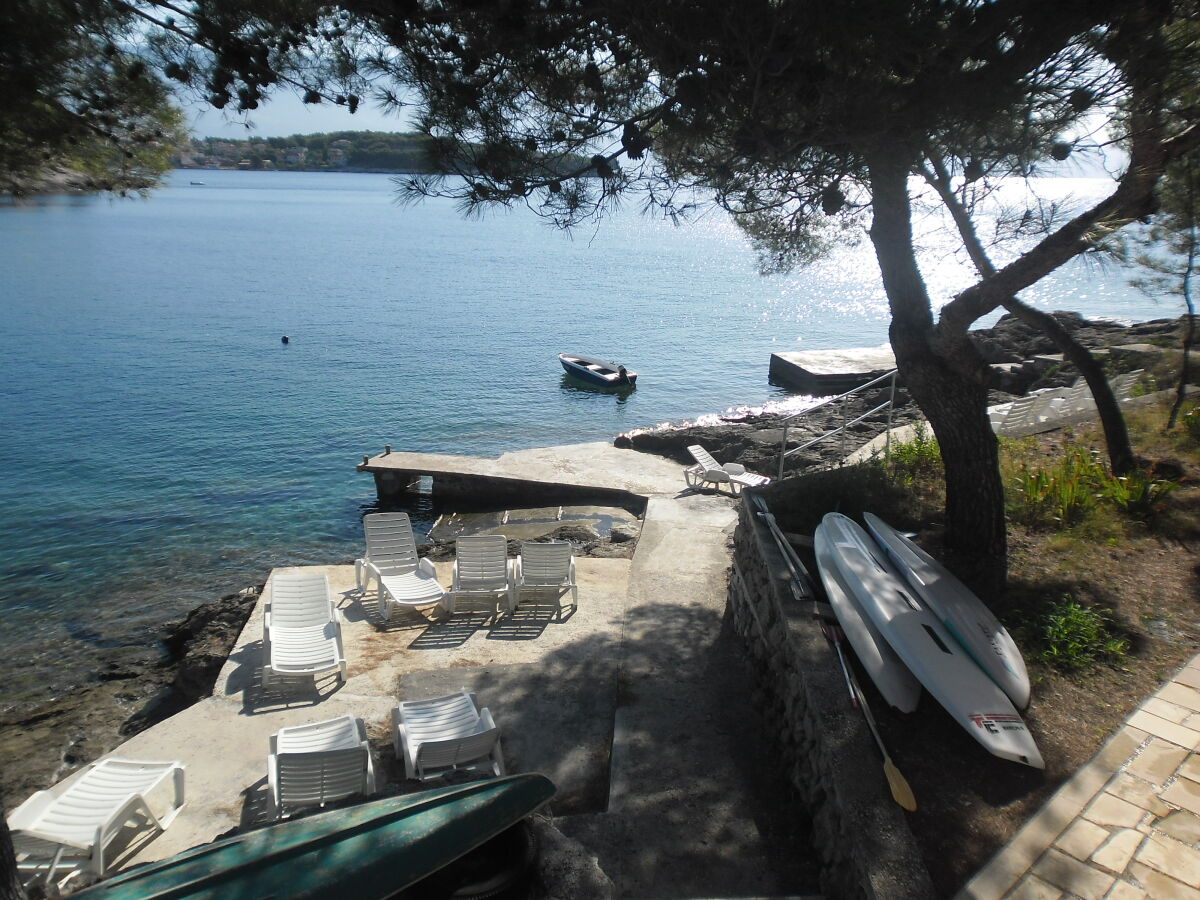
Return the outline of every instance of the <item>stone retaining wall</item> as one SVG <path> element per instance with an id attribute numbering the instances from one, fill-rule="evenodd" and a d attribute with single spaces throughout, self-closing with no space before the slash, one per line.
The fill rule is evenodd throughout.
<path id="1" fill-rule="evenodd" d="M 902 810 L 892 800 L 880 756 L 861 713 L 851 707 L 840 667 L 812 614 L 811 604 L 794 599 L 789 587 L 787 566 L 765 523 L 749 514 L 743 501 L 736 535 L 729 597 L 735 628 L 745 641 L 756 673 L 756 701 L 767 723 L 774 723 L 782 764 L 812 817 L 814 841 L 820 858 L 822 891 L 830 898 L 925 899 L 935 894 Z"/>

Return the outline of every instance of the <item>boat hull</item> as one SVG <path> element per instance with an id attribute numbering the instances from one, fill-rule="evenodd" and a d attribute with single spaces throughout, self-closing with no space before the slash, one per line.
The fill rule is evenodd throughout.
<path id="1" fill-rule="evenodd" d="M 846 585 L 906 666 L 961 727 L 993 755 L 1036 768 L 1044 768 L 1044 762 L 1027 727 L 1006 694 L 990 679 L 950 634 L 931 610 L 924 606 L 888 561 L 884 552 L 859 525 L 841 514 L 829 513 L 821 521 L 834 545 L 837 567 Z"/>
<path id="2" fill-rule="evenodd" d="M 528 816 L 552 797 L 556 788 L 544 775 L 524 774 L 369 802 L 276 825 L 213 842 L 129 871 L 74 895 L 89 900 L 150 900 L 154 898 L 289 898 L 324 898 L 332 896 L 384 898 L 427 877 Z"/>
<path id="3" fill-rule="evenodd" d="M 1030 682 L 1023 658 L 1011 636 L 997 618 L 972 592 L 931 556 L 882 520 L 870 513 L 864 513 L 864 519 L 870 532 L 911 587 L 939 618 L 953 636 L 991 679 L 997 683 L 1019 709 L 1027 708 L 1030 698 Z"/>
<path id="4" fill-rule="evenodd" d="M 589 384 L 602 387 L 623 388 L 631 387 L 636 384 L 637 376 L 636 372 L 626 370 L 624 380 L 622 380 L 618 363 L 580 354 L 570 354 L 562 353 L 557 356 L 563 368 L 568 374 Z"/>

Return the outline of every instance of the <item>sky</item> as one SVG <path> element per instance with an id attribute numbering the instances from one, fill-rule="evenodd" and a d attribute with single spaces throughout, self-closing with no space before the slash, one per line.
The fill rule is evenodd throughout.
<path id="1" fill-rule="evenodd" d="M 327 102 L 319 104 L 305 104 L 291 92 L 281 91 L 272 95 L 271 99 L 252 112 L 249 120 L 254 127 L 249 129 L 238 117 L 201 103 L 183 104 L 191 132 L 196 138 L 215 137 L 233 139 L 280 137 L 338 131 L 376 131 L 397 132 L 413 130 L 403 115 L 385 114 L 365 102 L 352 116 L 347 109 Z"/>

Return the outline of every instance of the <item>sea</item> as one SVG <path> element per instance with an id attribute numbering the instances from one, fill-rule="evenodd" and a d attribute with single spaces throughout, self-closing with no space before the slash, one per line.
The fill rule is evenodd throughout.
<path id="1" fill-rule="evenodd" d="M 402 206 L 387 175 L 179 170 L 148 198 L 57 197 L 0 206 L 0 680 L 0 710 L 52 697 L 88 680 L 103 659 L 158 643 L 163 625 L 205 601 L 265 580 L 273 566 L 346 561 L 361 552 L 361 516 L 376 500 L 371 476 L 354 471 L 357 461 L 384 448 L 486 456 L 528 447 L 610 440 L 621 431 L 809 403 L 767 383 L 771 352 L 880 345 L 887 340 L 887 307 L 870 243 L 862 232 L 817 265 L 785 275 L 760 276 L 753 248 L 725 215 L 712 209 L 684 225 L 629 204 L 598 225 L 559 232 L 525 207 L 469 217 L 450 199 Z M 1022 295 L 1036 306 L 1131 322 L 1181 314 L 1176 301 L 1145 296 L 1118 268 L 1072 263 Z M 970 282 L 970 271 L 931 211 L 918 213 L 922 267 L 939 303 Z M 636 390 L 619 396 L 582 389 L 563 374 L 555 355 L 565 350 L 611 358 L 640 373 Z M 1039 189 L 1061 206 L 1099 196 L 1107 185 L 1095 179 L 1047 179 Z M 419 499 L 412 510 L 419 528 L 428 529 L 437 510 Z"/>

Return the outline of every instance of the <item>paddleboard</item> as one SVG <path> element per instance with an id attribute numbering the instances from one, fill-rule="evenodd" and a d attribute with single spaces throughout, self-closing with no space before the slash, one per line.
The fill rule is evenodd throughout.
<path id="1" fill-rule="evenodd" d="M 815 532 L 814 547 L 821 579 L 832 607 L 842 629 L 868 675 L 886 701 L 900 712 L 911 712 L 917 708 L 921 692 L 921 684 L 904 664 L 871 620 L 865 617 L 842 580 L 834 559 L 835 548 L 823 527 L 819 525 Z"/>
<path id="2" fill-rule="evenodd" d="M 871 534 L 887 554 L 888 558 L 910 586 L 938 617 L 953 636 L 990 678 L 997 683 L 1019 709 L 1027 708 L 1030 698 L 1030 684 L 1026 666 L 1019 650 L 1009 633 L 982 601 L 928 553 L 878 517 L 864 512 L 864 520 Z"/>
<path id="3" fill-rule="evenodd" d="M 960 726 L 993 755 L 1042 769 L 1045 765 L 1027 727 L 1006 694 L 979 667 L 888 562 L 883 551 L 860 526 L 841 514 L 829 513 L 821 523 L 833 546 L 835 563 L 846 587 L 908 668 Z"/>

